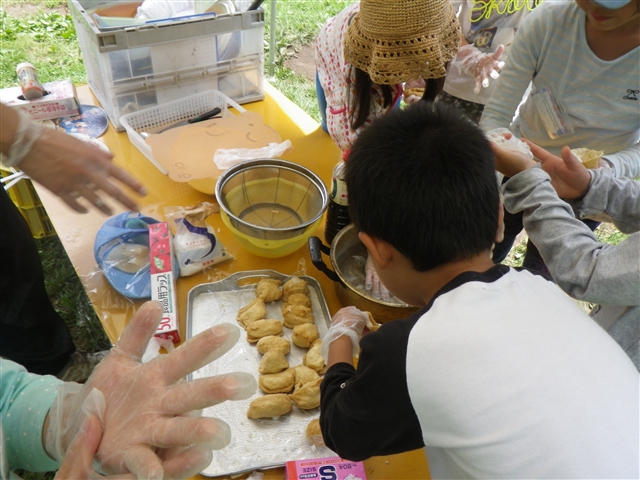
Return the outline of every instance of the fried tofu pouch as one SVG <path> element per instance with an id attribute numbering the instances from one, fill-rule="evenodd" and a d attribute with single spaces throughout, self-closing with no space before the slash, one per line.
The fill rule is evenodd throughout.
<path id="1" fill-rule="evenodd" d="M 314 323 L 314 316 L 311 308 L 301 305 L 289 305 L 285 304 L 282 309 L 283 321 L 284 327 L 293 328 L 298 325 L 309 323 L 310 324 Z"/>
<path id="2" fill-rule="evenodd" d="M 261 298 L 257 298 L 251 302 L 247 305 L 239 310 L 237 314 L 237 321 L 245 330 L 247 326 L 257 320 L 265 319 L 267 313 L 265 303 Z"/>
<path id="3" fill-rule="evenodd" d="M 260 338 L 256 344 L 258 352 L 264 355 L 270 350 L 280 350 L 284 355 L 288 354 L 291 350 L 291 342 L 287 339 L 280 336 L 274 335 L 270 335 L 265 337 Z"/>
<path id="4" fill-rule="evenodd" d="M 258 370 L 260 374 L 272 374 L 281 372 L 289 368 L 289 363 L 282 351 L 274 349 L 275 350 L 270 350 L 265 353 L 261 360 Z"/>
<path id="5" fill-rule="evenodd" d="M 598 168 L 600 160 L 604 153 L 604 151 L 598 151 L 585 148 L 578 148 L 570 150 L 575 155 L 587 169 L 593 169 Z"/>
<path id="6" fill-rule="evenodd" d="M 367 311 L 364 311 L 368 318 L 365 324 L 369 331 L 374 332 L 378 330 L 380 328 L 381 324 L 380 324 L 376 321 L 371 313 Z"/>
<path id="7" fill-rule="evenodd" d="M 292 277 L 283 284 L 282 291 L 282 300 L 286 302 L 290 296 L 297 293 L 301 293 L 307 296 L 310 294 L 307 282 L 299 277 Z"/>
<path id="8" fill-rule="evenodd" d="M 295 372 L 290 368 L 282 372 L 274 374 L 269 374 L 263 375 L 258 378 L 258 383 L 260 388 L 263 392 L 268 394 L 283 393 L 289 393 L 294 389 L 295 383 Z"/>
<path id="9" fill-rule="evenodd" d="M 289 398 L 295 402 L 299 409 L 313 409 L 319 407 L 321 398 L 320 391 L 321 378 L 320 378 L 312 382 L 306 383 L 296 388 L 293 394 L 289 395 Z"/>
<path id="10" fill-rule="evenodd" d="M 267 395 L 254 399 L 250 404 L 247 413 L 247 417 L 253 419 L 277 417 L 288 413 L 292 410 L 292 403 L 287 394 L 275 394 L 271 395 Z"/>
<path id="11" fill-rule="evenodd" d="M 312 304 L 309 296 L 303 293 L 294 293 L 287 298 L 286 305 L 301 305 L 306 307 L 311 308 Z"/>
<path id="12" fill-rule="evenodd" d="M 319 374 L 323 373 L 325 364 L 323 358 L 321 354 L 322 340 L 318 338 L 312 345 L 308 352 L 304 355 L 303 360 L 303 364 L 308 367 L 314 370 Z"/>
<path id="13" fill-rule="evenodd" d="M 291 340 L 293 344 L 301 348 L 308 348 L 312 345 L 315 340 L 319 338 L 319 334 L 318 327 L 313 323 L 306 323 L 299 325 L 295 326 L 292 331 Z"/>
<path id="14" fill-rule="evenodd" d="M 281 336 L 283 332 L 283 325 L 281 321 L 274 319 L 263 319 L 261 320 L 257 320 L 251 323 L 246 327 L 247 341 L 251 343 L 256 343 L 263 337 L 275 335 L 277 336 Z"/>
<path id="15" fill-rule="evenodd" d="M 295 377 L 295 385 L 302 385 L 311 382 L 315 381 L 320 378 L 319 374 L 314 370 L 304 365 L 299 365 L 291 369 L 294 371 Z"/>
<path id="16" fill-rule="evenodd" d="M 275 279 L 271 278 L 266 278 L 259 281 L 256 287 L 256 297 L 261 298 L 266 303 L 268 303 L 279 300 L 282 296 L 282 292 L 279 287 L 281 283 L 280 280 Z"/>
<path id="17" fill-rule="evenodd" d="M 321 447 L 325 445 L 320 426 L 319 419 L 317 418 L 311 421 L 310 421 L 306 428 L 306 435 L 309 440 L 312 444 L 316 446 Z"/>

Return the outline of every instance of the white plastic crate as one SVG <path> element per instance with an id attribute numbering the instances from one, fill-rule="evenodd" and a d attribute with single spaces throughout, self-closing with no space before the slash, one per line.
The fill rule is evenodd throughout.
<path id="1" fill-rule="evenodd" d="M 233 108 L 240 113 L 247 111 L 237 103 L 221 92 L 214 90 L 210 90 L 175 101 L 122 116 L 120 120 L 132 144 L 164 174 L 169 173 L 154 158 L 151 148 L 140 134 L 146 132 L 151 133 L 176 123 L 210 111 L 217 107 L 222 110 L 220 116 L 225 117 L 235 114 L 228 109 Z"/>
<path id="2" fill-rule="evenodd" d="M 239 104 L 264 99 L 264 13 L 262 9 L 218 16 L 180 19 L 137 26 L 99 30 L 91 14 L 95 9 L 116 3 L 99 0 L 68 0 L 70 11 L 73 18 L 90 86 L 116 129 L 120 131 L 124 129 L 120 122 L 122 115 L 173 101 L 208 90 L 219 90 Z"/>

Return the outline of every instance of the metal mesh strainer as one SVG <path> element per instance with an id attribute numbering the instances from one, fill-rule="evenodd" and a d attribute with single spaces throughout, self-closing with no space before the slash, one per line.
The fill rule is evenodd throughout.
<path id="1" fill-rule="evenodd" d="M 318 176 L 308 169 L 297 164 L 279 159 L 259 159 L 245 162 L 230 168 L 218 180 L 215 191 L 216 197 L 221 208 L 229 217 L 231 223 L 238 231 L 255 238 L 270 240 L 289 239 L 303 234 L 307 228 L 322 216 L 328 205 L 328 194 L 325 186 Z"/>

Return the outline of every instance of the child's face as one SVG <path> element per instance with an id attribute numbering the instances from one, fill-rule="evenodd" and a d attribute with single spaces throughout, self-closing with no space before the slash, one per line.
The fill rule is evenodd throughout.
<path id="1" fill-rule="evenodd" d="M 633 0 L 623 7 L 616 9 L 608 9 L 597 5 L 589 0 L 576 0 L 578 6 L 586 13 L 588 20 L 597 30 L 606 31 L 612 31 L 624 26 L 634 26 L 629 22 L 634 22 L 637 28 L 640 20 L 640 15 L 638 11 L 638 0 Z"/>

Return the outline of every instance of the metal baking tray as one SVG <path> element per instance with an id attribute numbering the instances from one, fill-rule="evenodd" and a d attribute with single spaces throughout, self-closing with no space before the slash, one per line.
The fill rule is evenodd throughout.
<path id="1" fill-rule="evenodd" d="M 313 446 L 306 437 L 306 426 L 311 420 L 319 417 L 319 408 L 311 410 L 301 410 L 294 405 L 292 412 L 275 419 L 251 420 L 246 415 L 250 401 L 264 394 L 259 390 L 247 400 L 225 402 L 204 410 L 203 415 L 222 419 L 231 426 L 232 442 L 224 449 L 213 452 L 213 461 L 201 474 L 207 476 L 235 475 L 251 471 L 284 466 L 288 461 L 336 456 L 329 448 Z M 292 277 L 272 270 L 254 270 L 235 273 L 220 281 L 196 286 L 188 293 L 186 336 L 190 338 L 215 325 L 222 323 L 236 324 L 237 311 L 255 298 L 255 287 L 260 278 L 271 277 L 284 282 Z M 258 379 L 258 367 L 262 356 L 257 350 L 255 345 L 246 341 L 246 333 L 242 332 L 240 339 L 230 351 L 209 365 L 193 373 L 190 378 L 194 379 L 240 371 L 251 373 Z M 331 317 L 319 282 L 311 276 L 297 275 L 308 283 L 314 316 L 321 339 L 328 329 Z M 291 367 L 301 364 L 303 355 L 308 351 L 292 344 L 291 351 L 287 356 Z M 281 307 L 282 301 L 267 303 L 267 318 L 282 319 Z M 290 339 L 291 329 L 284 328 L 284 337 Z"/>

